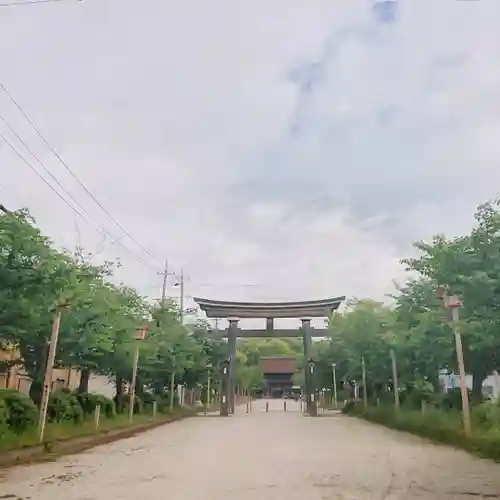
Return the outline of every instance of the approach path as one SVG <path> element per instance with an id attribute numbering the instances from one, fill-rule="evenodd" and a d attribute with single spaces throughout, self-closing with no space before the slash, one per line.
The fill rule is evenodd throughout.
<path id="1" fill-rule="evenodd" d="M 282 401 L 271 400 L 269 413 L 264 412 L 264 401 L 253 403 L 253 412 L 247 416 L 244 406 L 237 409 L 237 415 L 227 418 L 197 417 L 167 425 L 129 439 L 98 447 L 78 455 L 63 457 L 56 462 L 15 468 L 4 472 L 0 481 L 0 498 L 30 500 L 248 500 L 325 500 L 329 499 L 364 500 L 427 499 L 425 500 L 500 498 L 500 465 L 473 457 L 455 449 L 435 445 L 414 437 L 341 415 L 310 418 L 301 416 L 298 403 L 288 402 L 290 411 L 284 414 Z"/>

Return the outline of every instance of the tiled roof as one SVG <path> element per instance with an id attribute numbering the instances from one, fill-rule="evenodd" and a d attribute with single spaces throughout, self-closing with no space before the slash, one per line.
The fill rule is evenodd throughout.
<path id="1" fill-rule="evenodd" d="M 260 359 L 261 370 L 264 374 L 279 373 L 295 373 L 296 369 L 296 359 L 292 357 L 264 357 Z"/>

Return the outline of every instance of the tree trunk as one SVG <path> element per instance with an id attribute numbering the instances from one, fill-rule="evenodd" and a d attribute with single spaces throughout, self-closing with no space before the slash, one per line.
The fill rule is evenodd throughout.
<path id="1" fill-rule="evenodd" d="M 136 396 L 141 399 L 144 395 L 144 385 L 142 382 L 141 378 L 138 376 L 136 379 Z"/>
<path id="2" fill-rule="evenodd" d="M 165 388 L 164 384 L 162 380 L 155 380 L 153 383 L 153 390 L 154 394 L 159 395 L 160 395 L 164 394 L 165 390 Z"/>
<path id="3" fill-rule="evenodd" d="M 483 401 L 482 386 L 484 379 L 485 381 L 486 375 L 482 373 L 473 373 L 472 396 L 472 402 L 479 404 Z"/>
<path id="4" fill-rule="evenodd" d="M 40 407 L 42 396 L 43 387 L 43 383 L 40 379 L 36 379 L 32 381 L 29 391 L 29 395 L 33 402 L 39 407 Z"/>
<path id="5" fill-rule="evenodd" d="M 81 371 L 79 387 L 78 388 L 78 393 L 82 394 L 83 393 L 88 393 L 89 391 L 89 382 L 91 373 L 89 368 L 83 368 Z"/>
<path id="6" fill-rule="evenodd" d="M 123 405 L 124 383 L 124 378 L 117 374 L 116 377 L 115 381 L 116 385 L 116 394 L 114 399 L 116 407 L 117 412 L 120 413 L 123 411 Z"/>

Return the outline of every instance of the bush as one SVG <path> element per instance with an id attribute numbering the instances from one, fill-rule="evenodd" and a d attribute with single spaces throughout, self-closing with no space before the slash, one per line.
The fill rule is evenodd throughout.
<path id="1" fill-rule="evenodd" d="M 10 414 L 9 409 L 6 403 L 3 399 L 0 399 L 0 438 L 1 438 L 6 434 L 9 429 L 8 424 L 9 416 Z"/>
<path id="2" fill-rule="evenodd" d="M 123 394 L 119 396 L 115 396 L 114 401 L 116 408 L 121 408 L 122 412 L 128 412 L 129 405 L 130 401 L 130 398 L 128 394 Z M 143 405 L 141 399 L 136 395 L 134 399 L 134 413 L 136 414 L 143 413 Z"/>
<path id="3" fill-rule="evenodd" d="M 435 399 L 437 406 L 443 409 L 450 410 L 462 410 L 462 401 L 461 392 L 460 388 L 454 388 L 445 393 L 441 394 L 438 398 Z M 472 394 L 470 390 L 468 392 L 469 401 L 472 401 Z"/>
<path id="4" fill-rule="evenodd" d="M 170 412 L 170 395 L 169 393 L 165 393 L 158 396 L 157 397 L 157 404 L 158 404 L 157 408 L 160 413 L 164 413 L 165 414 Z M 174 396 L 174 408 L 178 407 L 180 402 L 177 393 L 175 393 Z"/>
<path id="5" fill-rule="evenodd" d="M 490 403 L 483 403 L 483 404 L 476 406 L 472 408 L 472 416 L 475 423 L 480 426 L 489 428 L 496 426 L 500 427 L 500 406 Z"/>
<path id="6" fill-rule="evenodd" d="M 48 421 L 52 422 L 71 421 L 75 423 L 80 423 L 83 419 L 83 410 L 76 396 L 70 392 L 66 391 L 59 391 L 51 394 L 50 397 L 47 411 Z"/>
<path id="7" fill-rule="evenodd" d="M 350 399 L 348 399 L 342 410 L 342 413 L 347 414 L 355 413 L 354 412 L 356 407 L 356 404 L 354 400 Z"/>
<path id="8" fill-rule="evenodd" d="M 101 408 L 101 414 L 108 418 L 112 418 L 116 417 L 116 408 L 115 404 L 113 400 L 104 396 L 100 394 L 92 393 L 79 393 L 77 397 L 85 415 L 92 415 L 97 405 L 99 404 Z"/>
<path id="9" fill-rule="evenodd" d="M 471 438 L 469 449 L 485 457 L 498 461 L 500 461 L 500 428 L 496 427 L 484 432 L 475 432 Z"/>
<path id="10" fill-rule="evenodd" d="M 10 430 L 17 434 L 21 434 L 27 430 L 27 429 L 36 425 L 38 418 L 38 409 L 30 398 L 26 395 L 15 390 L 9 389 L 0 390 L 0 399 L 6 407 L 8 412 L 7 423 Z"/>

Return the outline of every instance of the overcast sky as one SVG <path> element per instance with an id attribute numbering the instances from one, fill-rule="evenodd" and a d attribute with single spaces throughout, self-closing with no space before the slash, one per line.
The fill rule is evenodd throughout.
<path id="1" fill-rule="evenodd" d="M 186 270 L 186 294 L 237 300 L 298 300 L 340 295 L 381 298 L 392 289 L 392 281 L 405 279 L 399 260 L 410 254 L 412 242 L 439 232 L 455 235 L 470 228 L 474 206 L 496 195 L 500 185 L 500 1 L 399 0 L 397 20 L 390 25 L 376 21 L 371 0 L 222 0 L 200 1 L 142 0 L 64 0 L 32 6 L 0 7 L 0 80 L 75 174 L 110 213 L 155 259 L 143 251 L 105 215 L 39 138 L 4 92 L 0 91 L 0 113 L 46 167 L 86 209 L 90 224 L 71 211 L 0 138 L 0 202 L 12 209 L 28 206 L 43 230 L 61 246 L 74 248 L 78 231 L 84 248 L 107 258 L 121 257 L 123 266 L 118 277 L 153 298 L 160 295 L 161 277 L 156 275 L 168 256 L 172 271 Z M 0 131 L 50 183 L 54 182 L 0 119 Z M 96 229 L 102 225 L 130 250 L 104 239 Z M 146 266 L 130 258 L 130 251 L 150 265 Z"/>

